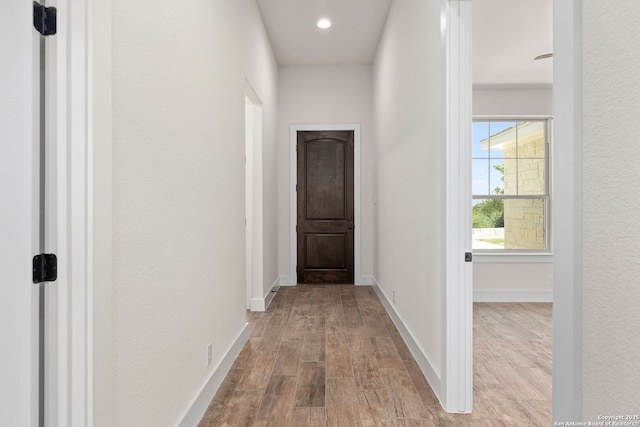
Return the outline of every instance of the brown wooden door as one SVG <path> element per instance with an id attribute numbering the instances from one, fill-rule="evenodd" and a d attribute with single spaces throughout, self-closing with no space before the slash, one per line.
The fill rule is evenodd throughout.
<path id="1" fill-rule="evenodd" d="M 298 283 L 354 283 L 354 131 L 298 131 L 297 136 L 297 275 Z"/>

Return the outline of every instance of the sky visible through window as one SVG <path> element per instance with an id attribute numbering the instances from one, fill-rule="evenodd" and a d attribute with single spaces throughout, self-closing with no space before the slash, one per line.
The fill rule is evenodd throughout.
<path id="1" fill-rule="evenodd" d="M 474 122 L 472 131 L 472 155 L 473 159 L 472 178 L 472 190 L 474 195 L 481 195 L 496 194 L 496 188 L 503 188 L 502 173 L 494 168 L 495 165 L 500 165 L 504 164 L 504 151 L 496 149 L 488 150 L 486 146 L 483 150 L 481 141 L 486 140 L 490 135 L 493 136 L 505 130 L 516 126 L 518 122 L 512 121 L 485 121 L 481 122 Z M 474 204 L 481 201 L 477 200 Z"/>

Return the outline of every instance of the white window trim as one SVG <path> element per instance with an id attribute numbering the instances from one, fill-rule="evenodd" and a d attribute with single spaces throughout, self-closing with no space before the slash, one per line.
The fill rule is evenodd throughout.
<path id="1" fill-rule="evenodd" d="M 545 210 L 545 249 L 471 249 L 475 256 L 491 255 L 504 256 L 527 256 L 532 261 L 524 261 L 524 257 L 517 261 L 507 261 L 494 258 L 490 261 L 489 258 L 481 262 L 549 262 L 547 261 L 537 261 L 533 260 L 532 256 L 538 256 L 547 257 L 552 256 L 552 223 L 551 219 L 552 211 L 552 197 L 551 193 L 552 185 L 552 178 L 551 174 L 552 160 L 551 158 L 553 129 L 553 117 L 548 115 L 473 115 L 473 122 L 496 121 L 510 122 L 527 121 L 545 121 L 545 134 L 547 147 L 545 153 L 545 180 L 546 194 L 538 197 L 537 195 L 526 195 L 526 198 L 521 195 L 506 195 L 503 197 L 496 197 L 492 195 L 478 195 L 472 194 L 472 199 L 516 199 L 521 198 L 546 199 Z"/>
<path id="2" fill-rule="evenodd" d="M 473 262 L 476 263 L 549 263 L 553 262 L 553 253 L 496 253 L 474 252 L 473 257 Z"/>

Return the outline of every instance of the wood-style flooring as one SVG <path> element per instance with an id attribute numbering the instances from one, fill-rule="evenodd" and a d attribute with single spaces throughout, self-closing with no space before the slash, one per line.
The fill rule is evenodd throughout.
<path id="1" fill-rule="evenodd" d="M 300 285 L 280 288 L 267 312 L 250 314 L 250 338 L 217 393 L 198 427 L 235 426 L 275 426 L 280 427 L 331 426 L 396 426 L 400 427 L 435 426 L 528 426 L 541 427 L 551 425 L 551 304 L 515 303 L 474 303 L 474 409 L 472 414 L 448 414 L 444 412 L 412 356 L 372 288 L 346 285 Z"/>

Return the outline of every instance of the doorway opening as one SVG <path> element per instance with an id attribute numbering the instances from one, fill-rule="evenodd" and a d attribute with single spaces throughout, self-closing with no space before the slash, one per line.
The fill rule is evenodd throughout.
<path id="1" fill-rule="evenodd" d="M 245 92 L 245 242 L 246 310 L 258 310 L 262 308 L 254 305 L 262 300 L 261 290 L 262 286 L 263 233 L 262 222 L 262 104 L 252 88 L 247 84 Z"/>
<path id="2" fill-rule="evenodd" d="M 353 265 L 354 247 L 354 131 L 298 131 L 296 148 L 297 156 L 297 268 L 297 283 L 354 283 Z"/>
<path id="3" fill-rule="evenodd" d="M 495 399 L 512 401 L 519 405 L 536 400 L 536 406 L 530 410 L 538 425 L 551 424 L 551 314 L 553 257 L 551 253 L 551 215 L 550 174 L 552 97 L 553 71 L 551 59 L 539 59 L 540 55 L 553 52 L 553 2 L 533 5 L 515 4 L 498 0 L 484 4 L 473 4 L 472 24 L 473 44 L 473 123 L 468 162 L 470 170 L 472 187 L 468 207 L 472 212 L 472 230 L 466 231 L 473 235 L 473 367 L 477 384 L 473 389 L 474 406 L 481 407 Z M 485 393 L 488 380 L 500 385 L 498 392 Z M 516 382 L 527 385 L 523 387 L 509 388 Z M 528 325 L 519 331 L 514 328 Z"/>
<path id="4" fill-rule="evenodd" d="M 281 279 L 281 285 L 293 285 L 297 284 L 298 239 L 296 230 L 298 214 L 296 188 L 298 172 L 298 160 L 296 150 L 298 138 L 298 132 L 307 131 L 353 131 L 353 239 L 353 284 L 358 285 L 371 285 L 371 278 L 362 276 L 362 238 L 361 215 L 362 210 L 361 197 L 361 136 L 359 124 L 299 124 L 290 126 L 290 241 L 289 245 L 290 251 L 290 272 L 288 277 Z"/>

